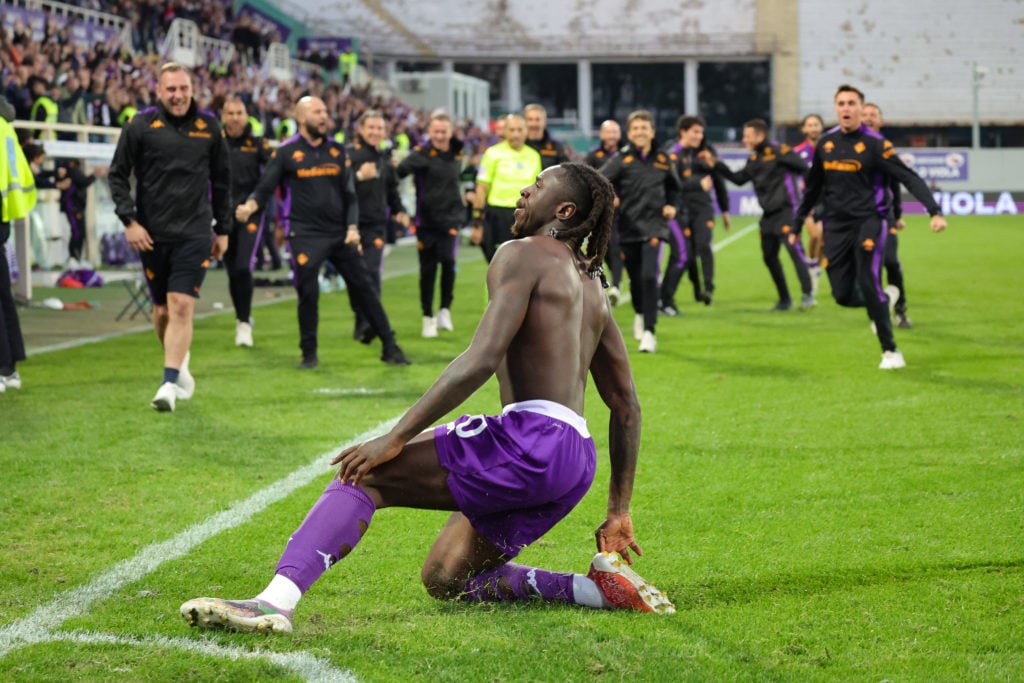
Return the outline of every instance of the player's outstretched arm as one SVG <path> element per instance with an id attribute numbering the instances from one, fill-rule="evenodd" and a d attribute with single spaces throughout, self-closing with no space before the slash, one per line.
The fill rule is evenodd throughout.
<path id="1" fill-rule="evenodd" d="M 608 321 L 591 363 L 590 371 L 601 398 L 610 409 L 609 426 L 609 451 L 611 470 L 606 521 L 596 531 L 598 550 L 619 552 L 629 562 L 633 562 L 628 550 L 642 554 L 634 535 L 632 522 L 629 512 L 639 448 L 641 424 L 641 410 L 628 358 L 628 352 L 618 326 L 612 321 Z"/>

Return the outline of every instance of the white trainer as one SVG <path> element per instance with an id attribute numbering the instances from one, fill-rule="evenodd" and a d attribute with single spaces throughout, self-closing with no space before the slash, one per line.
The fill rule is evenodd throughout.
<path id="1" fill-rule="evenodd" d="M 896 304 L 900 297 L 901 293 L 899 288 L 894 285 L 887 285 L 884 290 L 888 298 L 888 302 L 890 318 L 894 316 Z"/>
<path id="2" fill-rule="evenodd" d="M 11 375 L 5 376 L 0 376 L 0 394 L 8 388 L 15 389 L 21 389 L 22 385 L 20 374 L 15 370 Z"/>
<path id="3" fill-rule="evenodd" d="M 639 351 L 649 353 L 655 353 L 657 349 L 657 344 L 655 335 L 653 332 L 645 330 L 642 334 L 639 346 Z"/>
<path id="4" fill-rule="evenodd" d="M 424 316 L 423 318 L 421 336 L 424 338 L 434 338 L 438 337 L 438 320 L 434 317 Z"/>
<path id="5" fill-rule="evenodd" d="M 193 376 L 189 371 L 190 352 L 187 352 L 179 370 L 179 374 L 176 385 L 179 389 L 177 398 L 181 400 L 189 400 L 193 396 L 196 384 Z"/>
<path id="6" fill-rule="evenodd" d="M 878 368 L 886 370 L 906 368 L 906 363 L 902 353 L 898 350 L 893 351 L 884 351 Z"/>
<path id="7" fill-rule="evenodd" d="M 610 305 L 613 307 L 618 305 L 621 299 L 621 292 L 619 288 L 615 286 L 608 287 L 607 294 Z"/>
<path id="8" fill-rule="evenodd" d="M 165 382 L 159 388 L 151 402 L 151 406 L 159 412 L 174 412 L 176 401 L 179 395 L 180 389 L 175 383 L 169 382 Z"/>
<path id="9" fill-rule="evenodd" d="M 248 322 L 238 321 L 236 326 L 235 345 L 241 347 L 253 347 L 252 325 Z"/>
<path id="10" fill-rule="evenodd" d="M 292 633 L 292 610 L 280 610 L 260 599 L 233 601 L 214 598 L 197 598 L 186 602 L 180 608 L 180 614 L 190 626 L 207 629 L 219 629 L 237 632 L 244 632 L 264 634 L 273 633 Z"/>
<path id="11" fill-rule="evenodd" d="M 454 329 L 450 310 L 446 308 L 442 308 L 438 310 L 437 321 L 437 326 L 439 330 L 453 331 Z"/>
<path id="12" fill-rule="evenodd" d="M 644 322 L 644 316 L 641 314 L 636 314 L 634 318 L 633 329 L 633 336 L 635 340 L 640 340 L 642 337 L 645 329 Z"/>

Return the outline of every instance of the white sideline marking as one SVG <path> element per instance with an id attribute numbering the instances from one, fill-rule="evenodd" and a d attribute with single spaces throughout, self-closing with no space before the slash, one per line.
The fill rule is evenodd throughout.
<path id="1" fill-rule="evenodd" d="M 318 456 L 309 464 L 296 470 L 245 499 L 164 541 L 152 544 L 144 548 L 132 558 L 119 562 L 83 586 L 61 593 L 48 603 L 40 606 L 26 616 L 0 629 L 0 659 L 15 650 L 30 644 L 51 640 L 54 635 L 50 632 L 69 619 L 84 614 L 94 602 L 105 599 L 126 585 L 139 580 L 155 570 L 166 561 L 180 558 L 208 539 L 224 531 L 239 526 L 274 503 L 330 471 L 327 461 L 342 449 L 374 437 L 391 428 L 398 420 L 397 416 L 357 436 L 348 443 Z"/>
<path id="2" fill-rule="evenodd" d="M 145 324 L 102 335 L 77 339 L 32 349 L 26 351 L 26 356 L 31 357 L 48 353 L 87 345 L 141 332 L 152 332 L 153 328 L 152 324 Z M 254 302 L 251 307 L 255 308 L 296 299 L 296 295 L 292 292 L 270 300 Z M 207 311 L 194 314 L 194 321 L 217 315 L 234 312 L 233 306 L 218 310 Z M 389 273 L 384 276 L 384 280 L 418 273 L 418 269 L 406 269 Z"/>
<path id="3" fill-rule="evenodd" d="M 357 680 L 351 671 L 339 669 L 305 651 L 286 653 L 248 650 L 240 647 L 220 644 L 212 640 L 199 640 L 158 636 L 135 637 L 89 632 L 74 631 L 53 633 L 47 640 L 80 644 L 91 644 L 171 648 L 193 655 L 217 656 L 235 661 L 245 659 L 262 659 L 287 669 L 307 681 L 329 683 L 349 683 Z"/>
<path id="4" fill-rule="evenodd" d="M 759 226 L 759 222 L 755 222 L 750 224 L 731 234 L 726 238 L 712 245 L 712 251 L 716 252 L 720 250 L 748 234 Z"/>
<path id="5" fill-rule="evenodd" d="M 324 387 L 322 388 L 313 389 L 311 393 L 329 395 L 372 395 L 384 393 L 385 389 L 374 389 L 362 387 L 348 388 L 338 388 Z"/>

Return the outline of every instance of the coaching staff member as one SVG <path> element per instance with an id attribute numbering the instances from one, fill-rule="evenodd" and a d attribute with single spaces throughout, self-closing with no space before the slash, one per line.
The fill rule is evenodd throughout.
<path id="1" fill-rule="evenodd" d="M 353 299 L 383 342 L 382 362 L 403 366 L 410 363 L 397 344 L 388 319 L 374 288 L 371 276 L 360 254 L 359 211 L 352 168 L 342 144 L 326 137 L 329 121 L 325 104 L 320 98 L 307 96 L 297 102 L 295 113 L 300 132 L 279 146 L 250 197 L 236 208 L 235 218 L 244 222 L 267 201 L 278 186 L 282 184 L 288 198 L 283 202 L 289 223 L 288 234 L 294 278 L 298 299 L 298 312 L 302 358 L 299 369 L 312 369 L 318 366 L 317 341 L 319 285 L 318 273 L 325 260 L 329 260 L 344 278 L 353 295 Z"/>
<path id="2" fill-rule="evenodd" d="M 109 173 L 109 182 L 116 213 L 125 226 L 126 242 L 140 254 L 150 292 L 155 330 L 164 350 L 164 375 L 151 406 L 160 411 L 174 411 L 176 401 L 191 398 L 196 384 L 188 370 L 188 353 L 192 338 L 194 308 L 211 254 L 217 259 L 226 251 L 231 224 L 229 155 L 216 115 L 198 109 L 192 95 L 191 73 L 183 66 L 173 62 L 162 65 L 157 82 L 157 106 L 138 112 L 120 136 Z M 135 199 L 132 195 L 130 179 L 133 173 L 136 180 Z"/>
<path id="3" fill-rule="evenodd" d="M 843 84 L 837 90 L 834 100 L 835 111 L 839 124 L 819 139 L 807 179 L 805 193 L 796 216 L 796 225 L 801 225 L 820 200 L 824 198 L 824 257 L 834 299 L 841 306 L 866 307 L 883 351 L 880 369 L 898 369 L 907 364 L 894 341 L 890 309 L 900 294 L 884 292 L 881 283 L 881 272 L 888 233 L 886 222 L 889 177 L 899 180 L 926 208 L 931 216 L 932 232 L 944 230 L 947 223 L 923 180 L 903 164 L 891 143 L 862 123 L 864 96 L 856 87 Z"/>

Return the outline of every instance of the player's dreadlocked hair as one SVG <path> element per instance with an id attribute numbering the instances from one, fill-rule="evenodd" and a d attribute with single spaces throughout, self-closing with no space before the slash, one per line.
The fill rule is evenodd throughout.
<path id="1" fill-rule="evenodd" d="M 577 205 L 576 217 L 584 217 L 577 225 L 558 231 L 557 238 L 563 240 L 571 239 L 580 246 L 587 239 L 586 268 L 592 278 L 600 278 L 603 286 L 608 287 L 603 272 L 603 262 L 610 240 L 614 211 L 614 191 L 609 181 L 589 165 L 578 163 L 565 163 L 560 166 L 565 172 L 564 177 L 572 189 L 572 199 Z"/>

